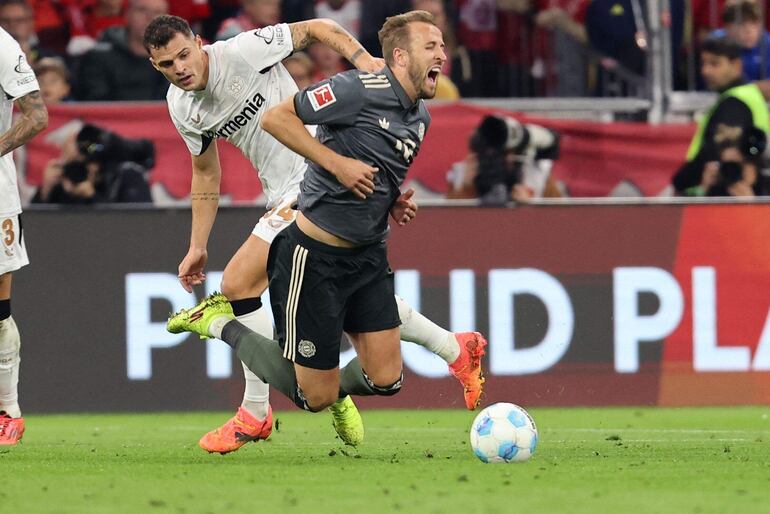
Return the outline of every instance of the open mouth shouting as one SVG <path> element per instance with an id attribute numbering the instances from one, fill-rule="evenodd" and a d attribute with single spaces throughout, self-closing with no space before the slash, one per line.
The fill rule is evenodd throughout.
<path id="1" fill-rule="evenodd" d="M 425 82 L 428 90 L 433 90 L 436 88 L 438 79 L 442 68 L 438 65 L 434 65 L 428 70 Z"/>

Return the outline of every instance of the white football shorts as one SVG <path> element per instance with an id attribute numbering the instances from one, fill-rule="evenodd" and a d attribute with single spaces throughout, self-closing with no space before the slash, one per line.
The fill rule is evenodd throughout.
<path id="1" fill-rule="evenodd" d="M 294 207 L 297 201 L 297 192 L 294 192 L 281 198 L 274 208 L 265 213 L 253 229 L 252 234 L 271 245 L 277 234 L 293 223 L 296 218 L 298 212 Z"/>
<path id="2" fill-rule="evenodd" d="M 18 270 L 29 263 L 22 232 L 20 221 L 20 214 L 8 217 L 0 218 L 0 238 L 2 241 L 2 252 L 0 252 L 0 275 Z"/>

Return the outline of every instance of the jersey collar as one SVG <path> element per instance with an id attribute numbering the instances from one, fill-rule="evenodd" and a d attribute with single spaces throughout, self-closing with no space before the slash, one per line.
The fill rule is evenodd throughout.
<path id="1" fill-rule="evenodd" d="M 204 89 L 195 93 L 204 94 L 211 94 L 219 77 L 219 67 L 213 50 L 211 45 L 207 45 L 202 48 L 208 54 L 208 64 L 209 68 L 208 73 L 208 78 L 206 86 Z"/>
<path id="2" fill-rule="evenodd" d="M 410 109 L 414 107 L 419 100 L 415 102 L 412 101 L 407 94 L 396 77 L 394 75 L 388 65 L 382 70 L 389 80 L 401 104 L 404 109 Z"/>

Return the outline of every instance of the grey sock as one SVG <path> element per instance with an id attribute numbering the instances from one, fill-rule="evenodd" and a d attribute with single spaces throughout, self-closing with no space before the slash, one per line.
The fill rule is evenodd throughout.
<path id="1" fill-rule="evenodd" d="M 237 357 L 256 375 L 262 380 L 282 393 L 290 399 L 299 407 L 306 410 L 310 410 L 297 384 L 293 363 L 283 357 L 282 351 L 277 341 L 269 339 L 254 332 L 236 320 L 233 320 L 225 325 L 222 331 L 222 339 L 235 349 Z"/>
<path id="2" fill-rule="evenodd" d="M 347 395 L 366 396 L 376 395 L 377 393 L 372 387 L 367 378 L 362 368 L 358 357 L 354 357 L 345 367 L 340 370 L 340 388 L 339 397 L 342 398 Z"/>

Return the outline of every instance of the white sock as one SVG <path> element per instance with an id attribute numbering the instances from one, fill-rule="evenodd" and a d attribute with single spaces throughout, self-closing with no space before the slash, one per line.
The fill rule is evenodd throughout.
<path id="1" fill-rule="evenodd" d="M 460 354 L 460 347 L 453 333 L 448 331 L 437 325 L 415 310 L 402 298 L 395 296 L 402 324 L 400 328 L 401 332 L 401 339 L 422 346 L 437 355 L 450 364 L 456 361 Z"/>
<path id="2" fill-rule="evenodd" d="M 22 416 L 18 402 L 18 385 L 20 362 L 20 335 L 12 316 L 0 322 L 0 410 L 15 418 Z"/>
<path id="3" fill-rule="evenodd" d="M 258 377 L 242 363 L 245 381 L 245 387 L 242 407 L 252 414 L 257 420 L 263 420 L 267 416 L 269 404 L 269 386 Z M 265 337 L 273 339 L 273 326 L 267 310 L 270 306 L 264 306 L 255 311 L 237 317 L 238 321 L 253 331 Z"/>
<path id="4" fill-rule="evenodd" d="M 214 318 L 210 324 L 208 330 L 212 337 L 217 339 L 221 339 L 222 333 L 224 326 L 233 319 L 229 317 L 224 315 Z"/>

